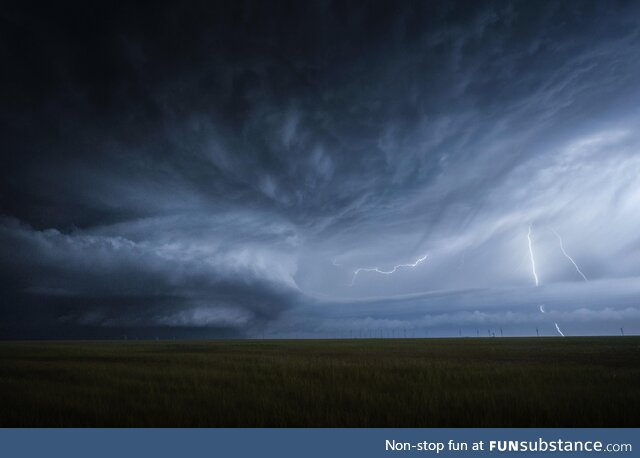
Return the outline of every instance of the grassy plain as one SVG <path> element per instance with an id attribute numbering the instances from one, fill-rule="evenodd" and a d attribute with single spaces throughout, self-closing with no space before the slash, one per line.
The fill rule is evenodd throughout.
<path id="1" fill-rule="evenodd" d="M 137 342 L 0 342 L 0 426 L 102 427 L 436 427 L 455 426 L 478 427 L 609 427 L 640 426 L 640 337 L 565 338 L 396 339 Z"/>

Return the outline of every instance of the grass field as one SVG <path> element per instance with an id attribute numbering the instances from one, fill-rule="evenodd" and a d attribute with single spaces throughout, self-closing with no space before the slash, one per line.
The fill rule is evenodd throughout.
<path id="1" fill-rule="evenodd" d="M 181 426 L 308 427 L 531 426 L 634 426 L 640 425 L 640 337 L 607 338 L 417 339 L 146 342 L 0 342 L 0 426 L 124 426 Z"/>

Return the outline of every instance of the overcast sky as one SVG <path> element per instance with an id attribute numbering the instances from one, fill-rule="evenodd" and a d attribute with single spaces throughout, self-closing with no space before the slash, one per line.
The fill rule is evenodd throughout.
<path id="1" fill-rule="evenodd" d="M 616 334 L 640 333 L 640 6 L 637 2 L 460 2 L 229 1 L 223 2 L 109 2 L 53 3 L 34 8 L 15 1 L 0 11 L 0 288 L 0 338 L 317 337 L 376 335 L 503 335 Z"/>

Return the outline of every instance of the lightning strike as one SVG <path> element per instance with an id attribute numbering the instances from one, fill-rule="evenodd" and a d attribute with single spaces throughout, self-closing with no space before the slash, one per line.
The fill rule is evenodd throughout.
<path id="1" fill-rule="evenodd" d="M 352 279 L 350 286 L 354 286 L 357 275 L 361 272 L 375 272 L 380 274 L 389 275 L 394 273 L 400 268 L 414 268 L 416 267 L 427 259 L 428 255 L 425 254 L 424 256 L 419 258 L 413 263 L 396 265 L 392 269 L 388 271 L 382 270 L 377 267 L 371 268 L 359 268 L 354 271 Z"/>
<path id="2" fill-rule="evenodd" d="M 580 269 L 572 257 L 565 251 L 562 238 L 561 237 L 556 231 L 552 229 L 552 231 L 556 236 L 559 240 L 560 248 L 565 257 L 572 263 L 579 275 L 581 275 L 584 280 L 584 281 L 588 281 L 587 278 Z"/>
<path id="3" fill-rule="evenodd" d="M 533 275 L 535 282 L 535 287 L 539 286 L 539 280 L 536 271 L 535 261 L 533 252 L 531 236 L 531 226 L 529 226 L 528 235 L 527 233 L 529 251 L 530 255 L 532 270 Z"/>
<path id="4" fill-rule="evenodd" d="M 536 271 L 535 262 L 532 245 L 531 234 L 531 226 L 529 226 L 528 234 L 527 234 L 529 250 L 530 254 L 531 261 L 532 271 L 534 278 L 536 287 L 540 286 L 539 285 L 539 280 Z M 564 335 L 561 330 L 558 324 L 554 322 L 557 332 L 564 337 Z M 541 304 L 539 307 L 541 313 L 546 314 L 546 311 L 544 307 L 545 304 Z"/>

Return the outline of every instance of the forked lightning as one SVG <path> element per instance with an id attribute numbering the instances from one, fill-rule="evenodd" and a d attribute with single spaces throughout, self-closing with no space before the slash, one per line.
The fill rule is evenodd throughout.
<path id="1" fill-rule="evenodd" d="M 584 281 L 588 281 L 586 276 L 584 274 L 580 269 L 577 264 L 574 260 L 565 250 L 561 236 L 554 230 L 552 228 L 552 231 L 556 236 L 559 240 L 560 248 L 565 257 L 572 263 L 579 275 L 581 275 L 584 280 Z"/>
<path id="2" fill-rule="evenodd" d="M 390 270 L 386 271 L 381 269 L 377 267 L 369 268 L 359 268 L 354 271 L 352 279 L 350 286 L 354 286 L 357 275 L 362 272 L 375 272 L 380 274 L 389 275 L 394 273 L 400 268 L 414 268 L 416 267 L 427 259 L 428 255 L 425 255 L 419 258 L 413 263 L 396 265 Z"/>

